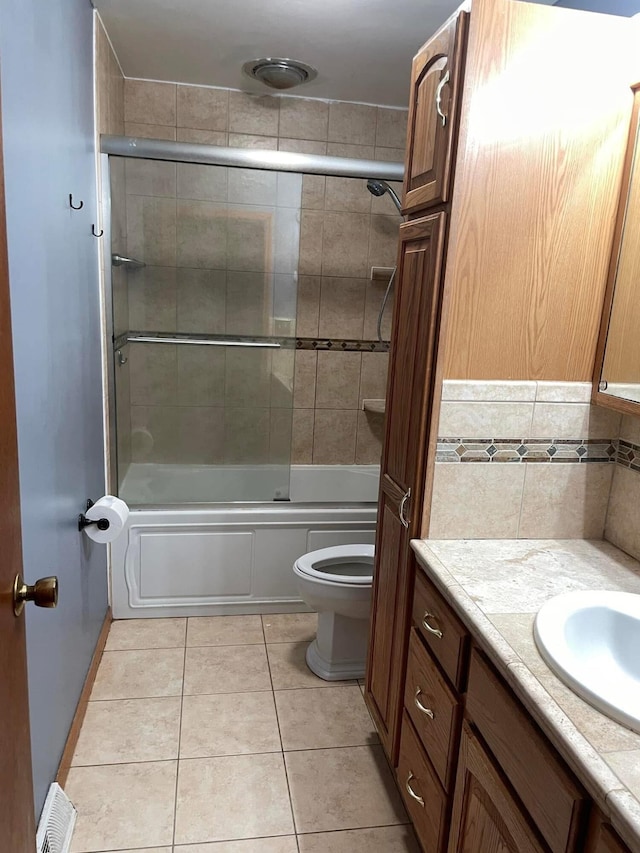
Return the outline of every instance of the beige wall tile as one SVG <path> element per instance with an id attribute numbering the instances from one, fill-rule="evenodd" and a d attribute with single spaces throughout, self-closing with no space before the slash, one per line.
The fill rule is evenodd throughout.
<path id="1" fill-rule="evenodd" d="M 170 332 L 176 330 L 177 304 L 176 267 L 166 267 L 148 266 L 129 274 L 129 329 L 143 331 L 163 331 Z"/>
<path id="2" fill-rule="evenodd" d="M 229 130 L 234 133 L 255 134 L 277 137 L 279 122 L 279 99 L 268 95 L 259 96 L 237 91 L 229 91 Z"/>
<path id="3" fill-rule="evenodd" d="M 224 131 L 219 131 L 195 129 L 178 127 L 176 133 L 177 141 L 213 145 L 226 147 L 228 144 L 228 133 Z"/>
<path id="4" fill-rule="evenodd" d="M 357 410 L 329 410 L 315 409 L 313 464 L 354 464 L 357 426 Z"/>
<path id="5" fill-rule="evenodd" d="M 178 200 L 177 205 L 177 264 L 181 267 L 218 269 L 225 269 L 227 264 L 227 209 L 225 204 L 209 202 Z"/>
<path id="6" fill-rule="evenodd" d="M 178 461 L 177 451 L 178 435 L 178 408 L 174 406 L 131 406 L 131 456 L 133 462 L 153 462 L 170 463 Z"/>
<path id="7" fill-rule="evenodd" d="M 278 140 L 277 136 L 258 135 L 242 133 L 235 133 L 229 132 L 229 146 L 238 148 L 251 149 L 278 150 Z"/>
<path id="8" fill-rule="evenodd" d="M 225 370 L 226 356 L 224 348 L 212 346 L 177 346 L 177 374 L 178 380 L 177 403 L 183 406 L 224 406 L 225 392 Z"/>
<path id="9" fill-rule="evenodd" d="M 437 539 L 476 539 L 517 538 L 525 472 L 525 464 L 494 464 L 436 463 L 435 470 L 431 521 L 428 538 Z"/>
<path id="10" fill-rule="evenodd" d="M 388 284 L 387 280 L 368 280 L 365 295 L 365 307 L 363 337 L 366 340 L 378 340 L 377 327 L 379 314 Z M 382 320 L 381 329 L 383 340 L 390 341 L 394 300 L 394 286 L 392 289 L 387 300 Z"/>
<path id="11" fill-rule="evenodd" d="M 356 450 L 355 462 L 362 465 L 377 464 L 381 463 L 382 446 L 384 435 L 384 415 L 371 412 L 358 411 Z"/>
<path id="12" fill-rule="evenodd" d="M 127 197 L 127 228 L 128 238 L 127 245 L 129 253 L 134 257 L 151 265 L 168 267 L 176 265 L 176 204 L 174 199 L 143 196 L 131 196 Z"/>
<path id="13" fill-rule="evenodd" d="M 319 336 L 330 338 L 350 338 L 359 340 L 363 338 L 365 296 L 367 284 L 367 279 L 351 278 L 322 277 L 321 288 L 319 322 Z"/>
<path id="14" fill-rule="evenodd" d="M 299 263 L 298 271 L 300 275 L 319 275 L 322 271 L 323 240 L 324 214 L 316 211 L 301 211 Z"/>
<path id="15" fill-rule="evenodd" d="M 109 87 L 108 91 L 109 103 L 109 120 L 108 131 L 110 134 L 117 135 L 124 133 L 124 79 L 120 67 L 112 50 L 110 48 L 109 53 Z"/>
<path id="16" fill-rule="evenodd" d="M 532 381 L 513 381 L 509 382 L 491 381 L 444 380 L 442 384 L 442 401 L 500 402 L 535 402 L 537 382 Z"/>
<path id="17" fill-rule="evenodd" d="M 329 109 L 328 141 L 362 145 L 375 145 L 376 133 L 376 108 L 368 105 L 340 102 L 331 102 Z"/>
<path id="18" fill-rule="evenodd" d="M 405 148 L 390 148 L 375 146 L 374 159 L 387 162 L 391 162 L 404 163 L 405 157 Z"/>
<path id="19" fill-rule="evenodd" d="M 225 405 L 230 407 L 265 408 L 270 405 L 271 377 L 271 351 L 267 349 L 255 349 L 229 348 L 226 357 L 225 382 Z"/>
<path id="20" fill-rule="evenodd" d="M 124 88 L 125 96 L 125 121 L 139 123 L 172 126 L 176 126 L 176 97 L 177 85 L 170 83 L 165 83 L 142 80 L 126 79 Z"/>
<path id="21" fill-rule="evenodd" d="M 526 472 L 522 505 L 522 512 L 518 536 L 522 538 L 573 538 L 602 539 L 614 465 L 606 463 L 574 464 L 552 464 L 525 464 Z"/>
<path id="22" fill-rule="evenodd" d="M 273 210 L 267 207 L 261 208 L 238 205 L 228 205 L 227 269 L 231 270 L 262 272 L 274 272 L 274 238 L 276 227 Z"/>
<path id="23" fill-rule="evenodd" d="M 152 138 L 172 141 L 176 141 L 176 128 L 172 126 L 125 121 L 125 134 L 131 137 L 148 138 Z"/>
<path id="24" fill-rule="evenodd" d="M 375 141 L 375 145 L 389 148 L 404 149 L 406 144 L 408 114 L 408 110 L 399 110 L 381 107 L 377 107 L 377 119 Z"/>
<path id="25" fill-rule="evenodd" d="M 201 164 L 187 163 L 177 163 L 177 194 L 179 198 L 218 202 L 226 202 L 228 194 L 228 176 L 229 170 L 225 167 Z"/>
<path id="26" fill-rule="evenodd" d="M 175 403 L 177 391 L 177 369 L 176 346 L 165 344 L 139 344 L 131 343 L 129 347 L 129 357 L 132 406 L 157 405 L 169 405 Z"/>
<path id="27" fill-rule="evenodd" d="M 302 193 L 301 206 L 303 209 L 324 210 L 325 197 L 326 177 L 317 175 L 304 175 L 302 182 Z"/>
<path id="28" fill-rule="evenodd" d="M 258 335 L 270 333 L 269 322 L 272 301 L 273 285 L 273 276 L 264 273 L 256 272 L 229 271 L 227 275 L 226 330 L 228 334 Z"/>
<path id="29" fill-rule="evenodd" d="M 640 505 L 640 473 L 619 465 L 615 465 L 607 511 L 604 538 L 631 555 L 636 559 L 640 559 L 640 525 L 638 525 L 636 508 Z"/>
<path id="30" fill-rule="evenodd" d="M 220 464 L 224 462 L 226 449 L 225 435 L 224 411 L 221 407 L 194 406 L 178 408 L 177 416 L 176 461 L 180 464 Z"/>
<path id="31" fill-rule="evenodd" d="M 294 408 L 311 409 L 315 407 L 316 395 L 316 383 L 318 352 L 307 350 L 300 350 L 295 352 L 294 403 Z"/>
<path id="32" fill-rule="evenodd" d="M 591 398 L 592 388 L 592 382 L 559 382 L 537 381 L 537 389 L 536 400 L 540 402 L 571 403 L 589 403 Z"/>
<path id="33" fill-rule="evenodd" d="M 255 463 L 264 463 L 268 457 L 269 449 L 270 409 L 232 408 L 226 407 L 225 412 L 225 461 L 232 464 Z"/>
<path id="34" fill-rule="evenodd" d="M 386 394 L 387 379 L 389 359 L 389 353 L 376 353 L 364 352 L 362 355 L 362 363 L 360 387 L 359 402 L 360 407 L 364 399 L 384 399 Z"/>
<path id="35" fill-rule="evenodd" d="M 269 435 L 269 444 L 268 461 L 273 464 L 285 466 L 289 465 L 291 455 L 293 410 L 290 408 L 276 408 L 272 405 L 270 412 Z"/>
<path id="36" fill-rule="evenodd" d="M 361 365 L 361 353 L 355 352 L 342 352 L 322 351 L 317 353 L 318 361 L 317 370 L 316 409 L 357 409 L 358 405 Z"/>
<path id="37" fill-rule="evenodd" d="M 619 438 L 633 444 L 640 445 L 640 417 L 637 417 L 629 415 L 623 415 L 621 420 Z"/>
<path id="38" fill-rule="evenodd" d="M 321 279 L 319 276 L 311 276 L 301 275 L 298 280 L 296 333 L 297 337 L 316 337 L 318 334 Z"/>
<path id="39" fill-rule="evenodd" d="M 315 409 L 294 409 L 293 413 L 292 432 L 292 464 L 311 464 L 313 460 L 313 438 Z"/>
<path id="40" fill-rule="evenodd" d="M 358 213 L 369 213 L 371 209 L 372 196 L 368 191 L 364 180 L 357 178 L 326 177 L 325 209 L 335 211 L 348 211 Z"/>
<path id="41" fill-rule="evenodd" d="M 293 398 L 294 376 L 296 351 L 291 348 L 282 348 L 278 350 L 272 350 L 271 387 L 271 404 L 272 408 L 291 409 L 293 406 Z"/>
<path id="42" fill-rule="evenodd" d="M 253 206 L 266 205 L 275 206 L 277 199 L 277 173 L 272 171 L 248 169 L 233 168 L 229 170 L 228 193 L 228 200 L 235 204 L 249 205 Z"/>
<path id="43" fill-rule="evenodd" d="M 320 100 L 299 98 L 291 98 L 283 97 L 280 101 L 280 116 L 279 135 L 283 137 L 313 140 L 327 140 L 329 104 Z"/>
<path id="44" fill-rule="evenodd" d="M 363 278 L 367 276 L 367 261 L 370 217 L 364 214 L 341 213 L 327 212 L 324 217 L 323 241 L 322 246 L 322 274 L 326 276 L 334 276 Z M 312 212 L 304 212 L 304 216 L 309 216 Z"/>
<path id="45" fill-rule="evenodd" d="M 205 130 L 228 131 L 229 93 L 227 89 L 217 89 L 198 86 L 177 85 L 177 127 Z"/>
<path id="46" fill-rule="evenodd" d="M 373 144 L 369 145 L 353 144 L 346 142 L 333 142 L 331 141 L 327 143 L 327 155 L 332 156 L 360 159 L 374 159 L 375 148 Z"/>
<path id="47" fill-rule="evenodd" d="M 130 195 L 176 197 L 176 164 L 162 161 L 125 158 L 125 177 L 126 193 Z"/>
<path id="48" fill-rule="evenodd" d="M 583 437 L 609 439 L 617 437 L 620 425 L 620 414 L 611 410 L 595 406 L 591 406 L 587 403 L 553 403 L 535 402 L 531 435 L 535 437 L 564 438 L 576 438 Z"/>
<path id="49" fill-rule="evenodd" d="M 368 267 L 376 266 L 393 267 L 397 262 L 399 237 L 400 217 L 396 215 L 391 216 L 383 215 L 371 215 L 369 244 Z"/>
<path id="50" fill-rule="evenodd" d="M 532 436 L 531 426 L 534 404 L 516 402 L 498 403 L 466 402 L 448 401 L 442 403 L 440 412 L 439 437 L 494 438 L 509 438 L 520 439 Z"/>
<path id="51" fill-rule="evenodd" d="M 295 153 L 314 154 L 323 155 L 327 153 L 327 143 L 323 141 L 296 139 L 287 138 L 280 136 L 278 140 L 278 150 Z"/>
<path id="52" fill-rule="evenodd" d="M 226 292 L 227 276 L 223 270 L 179 268 L 175 271 L 177 275 L 177 331 L 199 333 L 203 334 L 224 333 L 226 325 Z"/>

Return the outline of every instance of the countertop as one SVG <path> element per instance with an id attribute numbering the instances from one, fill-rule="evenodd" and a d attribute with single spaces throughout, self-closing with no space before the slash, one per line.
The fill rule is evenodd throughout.
<path id="1" fill-rule="evenodd" d="M 424 571 L 469 628 L 477 644 L 481 647 L 629 847 L 640 853 L 640 735 L 613 721 L 579 698 L 552 673 L 536 648 L 532 633 L 534 616 L 543 603 L 560 593 L 578 590 L 606 589 L 640 593 L 640 563 L 605 541 L 572 540 L 412 540 L 412 546 Z"/>

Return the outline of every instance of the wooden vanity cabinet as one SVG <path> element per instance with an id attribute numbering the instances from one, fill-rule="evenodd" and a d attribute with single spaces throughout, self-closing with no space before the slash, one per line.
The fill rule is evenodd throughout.
<path id="1" fill-rule="evenodd" d="M 585 853 L 629 853 L 628 849 L 617 835 L 613 829 L 598 811 L 594 810 L 590 824 L 589 834 L 585 849 Z"/>

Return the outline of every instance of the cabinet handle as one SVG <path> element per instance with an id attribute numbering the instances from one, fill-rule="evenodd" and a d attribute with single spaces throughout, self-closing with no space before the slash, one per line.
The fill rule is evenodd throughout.
<path id="1" fill-rule="evenodd" d="M 436 110 L 441 119 L 443 128 L 445 126 L 447 117 L 443 112 L 441 107 L 442 101 L 442 92 L 445 85 L 450 81 L 450 72 L 448 69 L 440 81 L 437 87 L 435 97 Z"/>
<path id="2" fill-rule="evenodd" d="M 414 698 L 414 703 L 417 708 L 423 713 L 433 720 L 434 718 L 434 712 L 430 709 L 424 706 L 420 701 L 418 697 L 421 695 L 422 691 L 420 687 L 417 687 Z"/>
<path id="3" fill-rule="evenodd" d="M 432 619 L 436 618 L 433 613 L 425 612 L 422 622 L 423 627 L 430 633 L 439 639 L 442 639 L 444 633 L 440 630 L 431 626 L 427 621 L 430 617 Z"/>
<path id="4" fill-rule="evenodd" d="M 406 792 L 416 801 L 417 801 L 420 806 L 424 808 L 425 805 L 424 800 L 422 797 L 415 793 L 411 787 L 410 782 L 415 778 L 413 773 L 410 771 L 405 784 Z"/>
<path id="5" fill-rule="evenodd" d="M 406 504 L 410 498 L 411 494 L 411 487 L 405 493 L 402 498 L 400 502 L 398 514 L 401 522 L 406 529 L 410 528 L 409 527 L 410 523 L 405 517 L 404 512 Z"/>

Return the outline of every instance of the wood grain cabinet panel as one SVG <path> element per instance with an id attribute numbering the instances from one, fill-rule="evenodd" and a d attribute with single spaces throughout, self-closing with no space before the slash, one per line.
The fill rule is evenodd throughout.
<path id="1" fill-rule="evenodd" d="M 443 26 L 418 53 L 413 61 L 410 93 L 408 147 L 407 152 L 403 208 L 404 214 L 413 214 L 422 209 L 448 201 L 451 179 L 452 159 L 457 121 L 457 110 L 464 55 L 464 41 L 468 14 L 461 12 Z"/>
<path id="2" fill-rule="evenodd" d="M 463 727 L 448 853 L 546 853 L 546 849 L 538 839 L 534 830 L 495 764 L 466 723 Z"/>
<path id="3" fill-rule="evenodd" d="M 613 829 L 606 821 L 603 816 L 599 811 L 594 809 L 591 817 L 589 834 L 585 849 L 585 853 L 632 853 L 629 849 L 619 837 Z"/>

